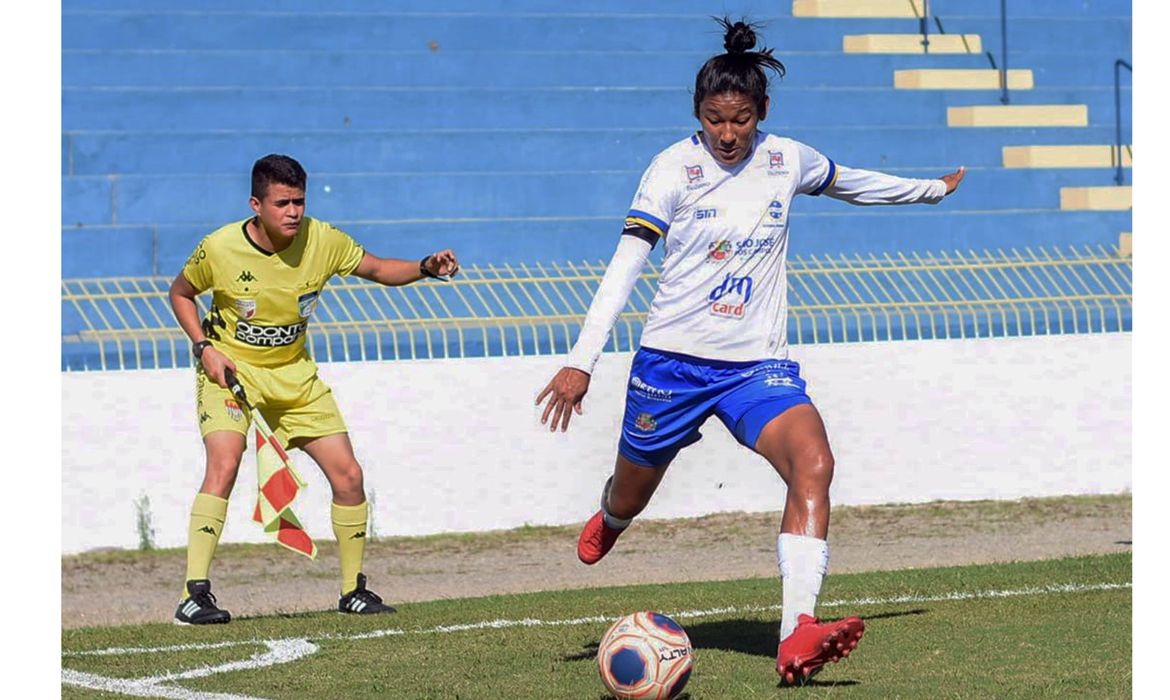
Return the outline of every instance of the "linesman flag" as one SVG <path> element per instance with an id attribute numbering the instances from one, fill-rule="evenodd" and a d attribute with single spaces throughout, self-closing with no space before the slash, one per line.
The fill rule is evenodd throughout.
<path id="1" fill-rule="evenodd" d="M 290 508 L 300 490 L 306 488 L 307 484 L 293 467 L 286 453 L 269 431 L 267 436 L 260 426 L 262 419 L 256 416 L 256 426 L 258 497 L 252 520 L 262 525 L 265 532 L 277 542 L 288 549 L 315 560 L 317 547 Z"/>
<path id="2" fill-rule="evenodd" d="M 232 392 L 249 411 L 255 428 L 257 455 L 258 497 L 252 520 L 262 525 L 266 533 L 282 546 L 313 559 L 317 553 L 317 547 L 290 508 L 300 490 L 309 486 L 294 468 L 288 456 L 260 414 L 248 400 L 244 389 L 232 369 L 226 368 L 225 380 Z"/>

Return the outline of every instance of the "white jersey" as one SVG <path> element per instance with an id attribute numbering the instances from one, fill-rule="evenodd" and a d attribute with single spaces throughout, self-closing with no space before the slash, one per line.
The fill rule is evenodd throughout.
<path id="1" fill-rule="evenodd" d="M 665 256 L 659 283 L 641 337 L 641 346 L 715 360 L 744 361 L 787 357 L 787 294 L 786 265 L 789 213 L 796 194 L 827 195 L 858 204 L 936 203 L 946 194 L 942 180 L 918 180 L 841 167 L 811 147 L 790 139 L 759 132 L 752 153 L 736 166 L 726 167 L 713 158 L 698 133 L 673 145 L 656 156 L 644 174 L 628 214 L 627 225 L 641 225 L 656 231 L 665 239 Z"/>

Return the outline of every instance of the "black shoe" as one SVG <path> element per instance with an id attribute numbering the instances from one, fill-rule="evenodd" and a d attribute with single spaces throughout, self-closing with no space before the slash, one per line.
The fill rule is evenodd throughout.
<path id="1" fill-rule="evenodd" d="M 210 580 L 205 579 L 188 581 L 186 585 L 189 596 L 179 604 L 174 617 L 174 624 L 222 624 L 230 622 L 231 616 L 229 612 L 218 608 L 216 604 L 216 598 L 211 592 Z"/>
<path id="2" fill-rule="evenodd" d="M 357 614 L 364 614 L 395 613 L 396 609 L 383 603 L 379 596 L 366 588 L 366 575 L 359 573 L 357 577 L 357 588 L 340 598 L 338 605 L 339 612 Z"/>

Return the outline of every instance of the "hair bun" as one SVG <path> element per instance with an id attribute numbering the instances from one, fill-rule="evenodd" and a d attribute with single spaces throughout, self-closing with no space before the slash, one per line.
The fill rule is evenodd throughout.
<path id="1" fill-rule="evenodd" d="M 752 49 L 756 44 L 756 35 L 751 26 L 742 21 L 737 22 L 733 25 L 725 21 L 724 25 L 726 29 L 724 40 L 724 47 L 728 53 L 743 53 Z"/>

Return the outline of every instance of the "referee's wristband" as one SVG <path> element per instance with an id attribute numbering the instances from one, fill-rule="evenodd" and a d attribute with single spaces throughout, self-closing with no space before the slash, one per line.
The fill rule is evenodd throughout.
<path id="1" fill-rule="evenodd" d="M 419 272 L 425 277 L 436 279 L 441 279 L 439 275 L 432 274 L 426 267 L 426 263 L 431 259 L 432 255 L 428 255 L 419 261 Z"/>

